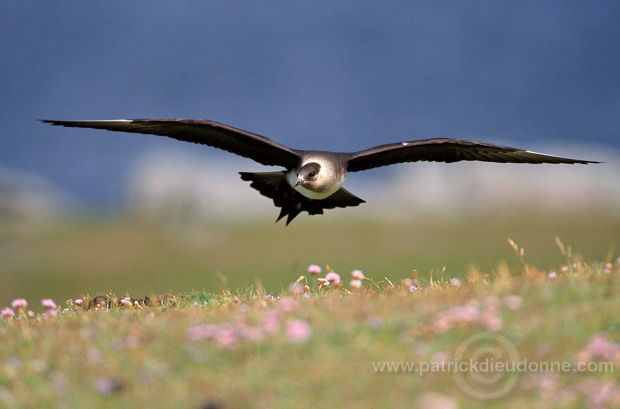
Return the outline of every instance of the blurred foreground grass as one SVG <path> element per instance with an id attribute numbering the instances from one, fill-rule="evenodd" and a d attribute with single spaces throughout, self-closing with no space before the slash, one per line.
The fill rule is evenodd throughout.
<path id="1" fill-rule="evenodd" d="M 305 277 L 287 290 L 272 295 L 260 289 L 189 293 L 184 296 L 169 294 L 162 304 L 151 307 L 105 305 L 88 311 L 74 302 L 29 318 L 19 308 L 14 316 L 0 321 L 0 406 L 14 408 L 92 408 L 131 407 L 216 409 L 235 408 L 309 408 L 326 407 L 393 408 L 614 408 L 620 406 L 620 343 L 620 263 L 588 263 L 566 260 L 569 264 L 552 275 L 527 265 L 514 274 L 501 263 L 492 274 L 473 268 L 463 280 L 433 280 L 390 273 L 388 281 L 367 273 L 362 290 L 351 289 L 349 274 L 342 274 L 343 286 L 318 288 L 316 278 Z"/>
<path id="2" fill-rule="evenodd" d="M 555 236 L 573 247 L 576 257 L 611 262 L 620 242 L 620 215 L 616 212 L 540 213 L 533 210 L 513 210 L 509 212 L 459 217 L 444 215 L 399 215 L 393 219 L 370 216 L 354 219 L 337 210 L 322 216 L 300 217 L 288 227 L 266 220 L 256 223 L 220 223 L 190 228 L 174 227 L 142 222 L 126 217 L 94 218 L 67 218 L 38 227 L 0 237 L 0 274 L 2 278 L 0 289 L 0 307 L 8 305 L 12 299 L 20 297 L 31 299 L 52 298 L 57 301 L 88 294 L 106 293 L 111 290 L 120 295 L 127 293 L 140 297 L 172 291 L 182 293 L 198 290 L 246 289 L 259 283 L 269 291 L 281 291 L 310 264 L 329 264 L 337 272 L 359 268 L 375 277 L 409 274 L 414 269 L 426 275 L 431 268 L 436 278 L 464 277 L 470 266 L 491 273 L 499 261 L 505 261 L 511 270 L 521 269 L 522 262 L 506 241 L 512 239 L 525 249 L 525 261 L 544 270 L 566 262 L 554 241 Z"/>

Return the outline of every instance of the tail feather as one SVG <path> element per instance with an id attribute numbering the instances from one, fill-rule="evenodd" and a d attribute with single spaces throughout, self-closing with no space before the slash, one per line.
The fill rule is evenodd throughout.
<path id="1" fill-rule="evenodd" d="M 323 209 L 331 209 L 339 207 L 357 206 L 365 201 L 359 198 L 342 188 L 327 198 L 318 200 L 307 198 L 293 189 L 287 182 L 285 176 L 285 172 L 272 172 L 256 173 L 240 172 L 242 180 L 253 182 L 249 185 L 257 190 L 263 195 L 272 199 L 275 206 L 280 207 L 281 210 L 276 222 L 287 216 L 286 226 L 298 215 L 303 211 L 307 211 L 310 215 L 323 214 Z"/>

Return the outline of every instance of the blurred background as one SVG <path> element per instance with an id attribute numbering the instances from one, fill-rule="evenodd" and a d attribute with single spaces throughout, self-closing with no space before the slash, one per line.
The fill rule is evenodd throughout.
<path id="1" fill-rule="evenodd" d="M 137 297 L 160 292 L 243 288 L 260 283 L 276 292 L 301 275 L 309 263 L 327 264 L 344 275 L 356 267 L 376 279 L 405 277 L 413 270 L 448 277 L 462 277 L 472 264 L 491 272 L 500 259 L 517 269 L 521 262 L 507 243 L 509 237 L 525 248 L 526 261 L 548 269 L 567 261 L 553 242 L 556 235 L 588 261 L 615 261 L 620 240 L 620 137 L 620 3 L 616 1 L 581 2 L 439 1 L 326 2 L 242 1 L 137 1 L 25 3 L 3 2 L 0 17 L 0 119 L 0 308 L 19 297 L 62 300 L 108 291 Z M 332 210 L 321 216 L 300 215 L 289 227 L 273 223 L 279 210 L 238 178 L 237 171 L 262 171 L 264 167 L 221 151 L 153 136 L 53 127 L 39 123 L 34 119 L 107 119 L 177 117 L 210 119 L 261 134 L 295 148 L 352 151 L 395 141 L 439 137 L 475 139 L 558 155 L 606 162 L 587 166 L 464 164 L 408 164 L 349 175 L 345 187 L 368 202 L 358 208 Z"/>

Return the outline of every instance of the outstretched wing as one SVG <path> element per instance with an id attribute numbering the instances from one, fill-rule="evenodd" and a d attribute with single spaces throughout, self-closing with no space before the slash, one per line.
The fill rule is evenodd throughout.
<path id="1" fill-rule="evenodd" d="M 212 121 L 176 118 L 162 118 L 156 119 L 73 121 L 42 120 L 42 122 L 69 127 L 94 128 L 112 131 L 159 135 L 168 137 L 183 141 L 206 145 L 224 150 L 253 160 L 264 165 L 283 166 L 288 169 L 296 167 L 299 161 L 299 155 L 297 151 L 277 143 L 266 137 Z"/>
<path id="2" fill-rule="evenodd" d="M 599 163 L 599 162 L 559 157 L 509 147 L 474 141 L 450 139 L 428 139 L 388 144 L 349 154 L 347 171 L 354 172 L 405 162 L 427 161 L 442 162 L 471 161 L 479 161 L 509 163 L 526 163 L 537 164 L 541 163 L 560 164 L 576 164 Z"/>

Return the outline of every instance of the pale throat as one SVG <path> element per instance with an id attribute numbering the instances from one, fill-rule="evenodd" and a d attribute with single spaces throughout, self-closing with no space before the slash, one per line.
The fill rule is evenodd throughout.
<path id="1" fill-rule="evenodd" d="M 321 165 L 321 170 L 319 173 L 313 190 L 310 189 L 301 185 L 294 186 L 294 184 L 297 179 L 297 169 L 292 169 L 286 173 L 286 179 L 288 184 L 298 192 L 306 197 L 313 199 L 323 199 L 328 197 L 340 189 L 341 186 L 345 180 L 345 174 L 334 175 L 333 167 L 329 166 Z M 312 162 L 316 162 L 316 160 L 309 160 L 305 163 Z"/>

